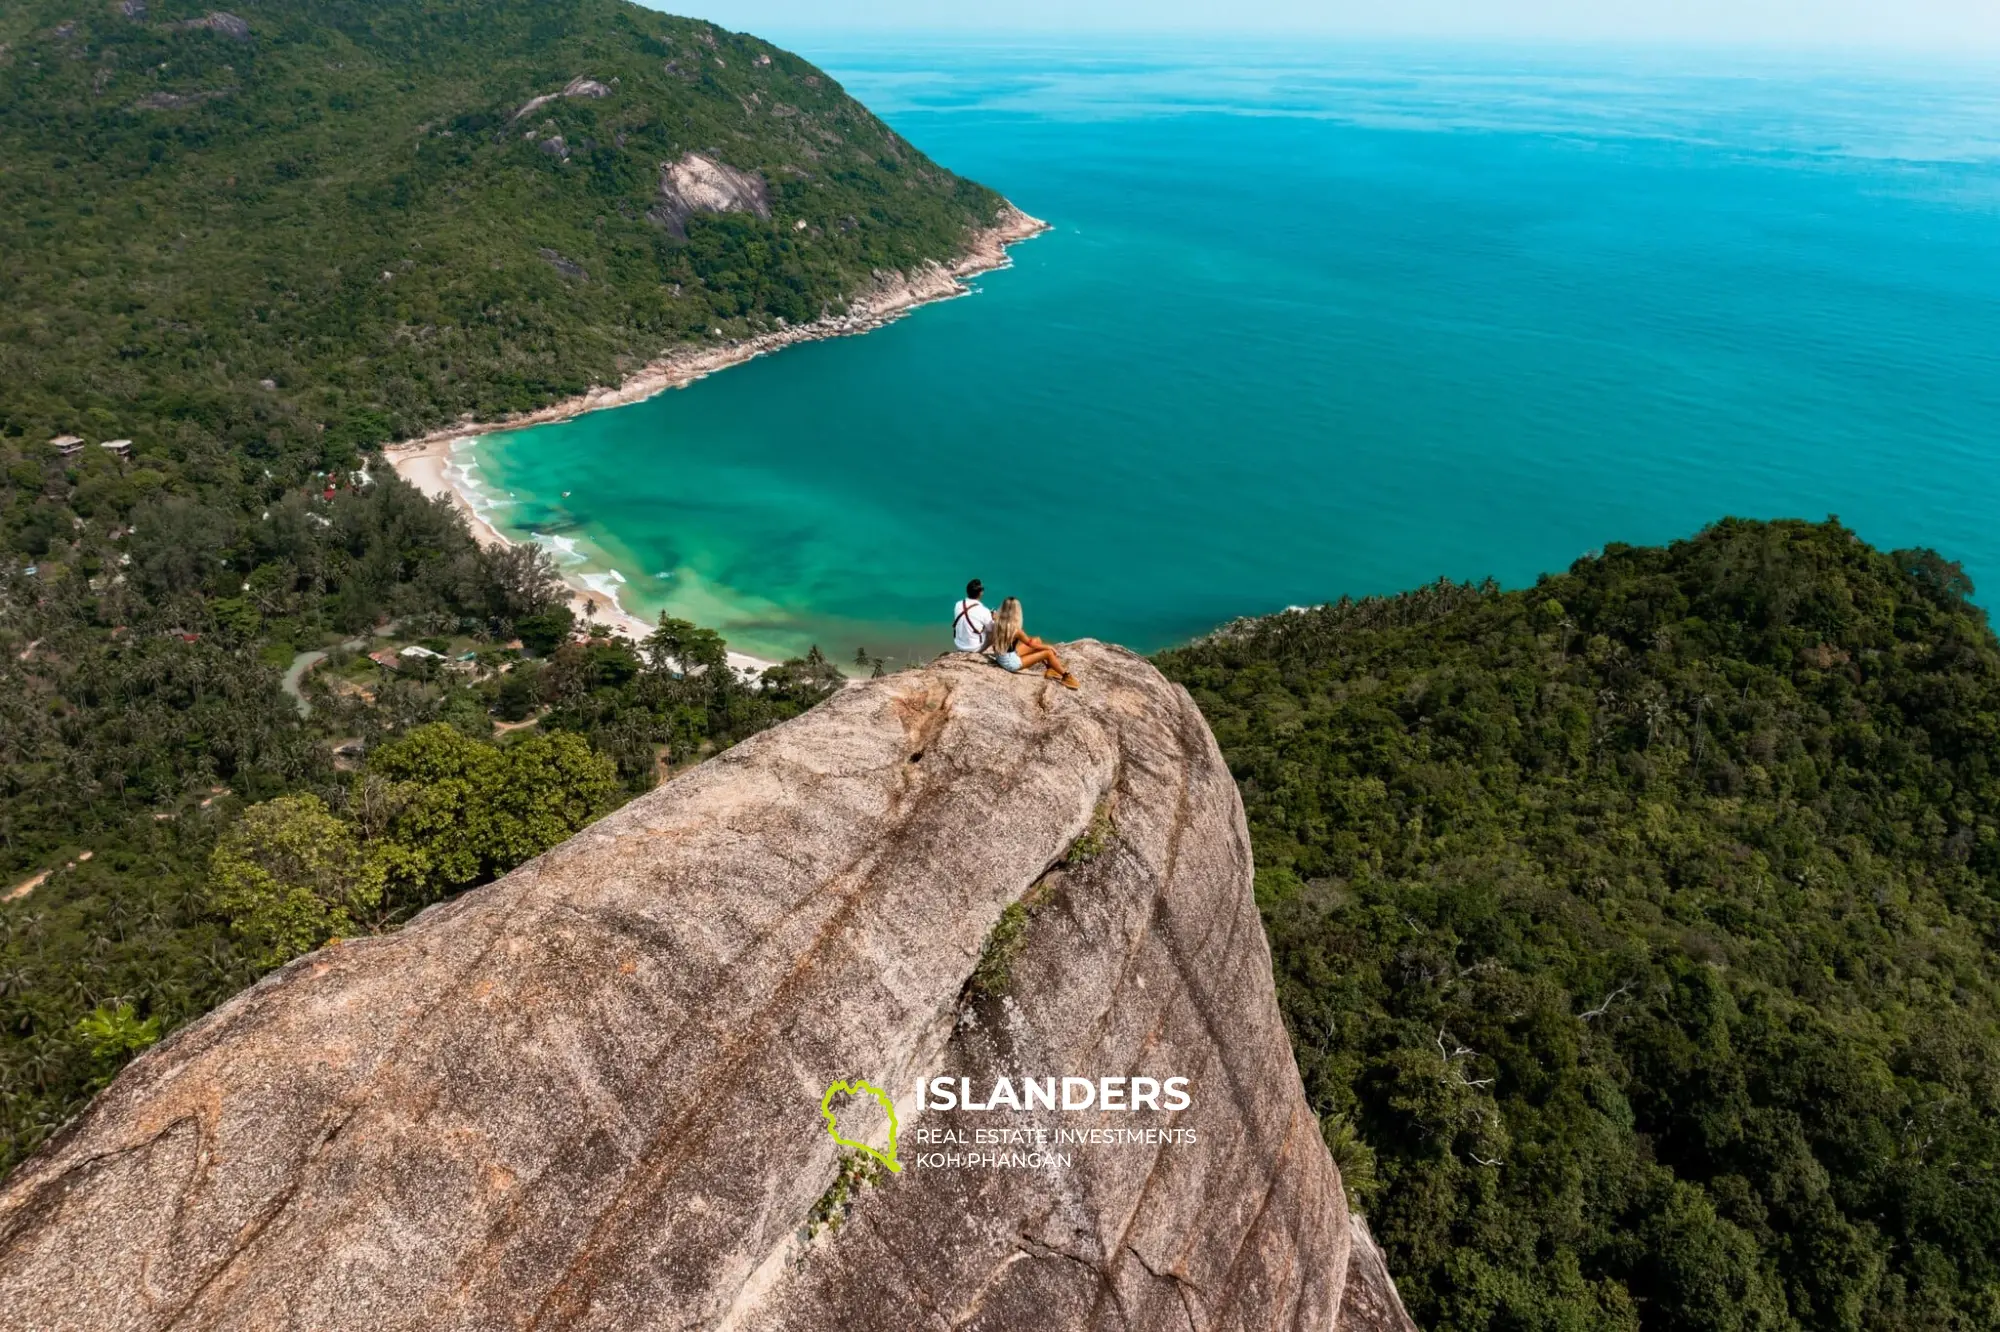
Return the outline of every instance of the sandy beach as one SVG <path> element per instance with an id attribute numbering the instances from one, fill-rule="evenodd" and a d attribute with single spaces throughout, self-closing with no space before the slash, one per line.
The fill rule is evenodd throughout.
<path id="1" fill-rule="evenodd" d="M 487 434 L 568 420 L 588 412 L 640 402 L 665 391 L 684 387 L 707 375 L 797 343 L 865 333 L 932 302 L 967 294 L 966 278 L 1009 266 L 1008 247 L 1046 231 L 1049 225 L 1008 205 L 995 226 L 977 234 L 963 255 L 950 265 L 932 263 L 913 273 L 878 274 L 871 288 L 850 298 L 847 313 L 729 343 L 674 350 L 613 387 L 600 387 L 539 410 L 492 422 L 465 421 L 411 441 L 388 446 L 384 453 L 397 474 L 428 496 L 448 498 L 464 515 L 481 544 L 507 545 L 509 540 L 480 515 L 461 487 L 451 468 L 453 445 Z M 614 598 L 571 579 L 572 607 L 581 619 L 588 617 L 638 641 L 654 627 L 626 611 Z M 729 665 L 746 674 L 755 675 L 775 663 L 732 651 Z"/>
<path id="2" fill-rule="evenodd" d="M 478 513 L 467 495 L 456 485 L 450 470 L 450 444 L 477 435 L 473 430 L 438 443 L 426 440 L 421 448 L 403 453 L 391 452 L 391 460 L 398 475 L 427 496 L 448 498 L 466 518 L 475 538 L 483 545 L 507 545 L 511 542 Z M 582 622 L 608 625 L 614 633 L 640 643 L 656 627 L 625 610 L 615 598 L 581 584 L 572 576 L 565 576 L 572 593 L 570 607 Z M 728 652 L 729 666 L 747 676 L 754 676 L 776 663 L 746 654 Z"/>

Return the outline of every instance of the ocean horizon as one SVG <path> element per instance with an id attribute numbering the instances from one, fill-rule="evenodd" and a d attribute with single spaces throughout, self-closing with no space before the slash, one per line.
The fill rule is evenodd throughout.
<path id="1" fill-rule="evenodd" d="M 2000 363 L 2000 85 L 1968 68 L 1898 59 L 1873 65 L 1617 51 L 1196 41 L 889 45 L 818 37 L 797 46 L 938 163 L 989 185 L 1053 226 L 963 298 L 926 307 L 868 336 L 797 345 L 636 405 L 484 438 L 457 454 L 485 516 L 508 536 L 543 541 L 569 569 L 646 619 L 663 610 L 715 626 L 743 652 L 923 659 L 948 646 L 950 607 L 968 576 L 1023 599 L 1033 631 L 1158 649 L 1245 614 L 1410 588 L 1444 577 L 1525 584 L 1611 542 L 1668 542 L 1723 517 L 1839 517 L 1879 547 L 1935 547 L 1984 587 L 1999 577 Z"/>

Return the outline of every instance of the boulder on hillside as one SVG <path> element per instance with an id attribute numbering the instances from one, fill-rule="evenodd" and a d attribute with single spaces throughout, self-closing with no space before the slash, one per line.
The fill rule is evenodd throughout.
<path id="1" fill-rule="evenodd" d="M 736 169 L 691 151 L 675 162 L 661 163 L 657 202 L 649 209 L 647 216 L 677 237 L 686 239 L 686 220 L 697 213 L 749 213 L 767 221 L 771 216 L 767 183 L 760 174 Z"/>
<path id="2" fill-rule="evenodd" d="M 202 17 L 183 21 L 176 26 L 186 29 L 205 29 L 238 41 L 248 41 L 252 39 L 251 25 L 241 17 L 226 12 L 212 11 Z"/>
<path id="3" fill-rule="evenodd" d="M 543 247 L 538 250 L 539 257 L 565 277 L 580 280 L 588 280 L 588 273 L 583 267 L 554 249 Z"/>
<path id="4" fill-rule="evenodd" d="M 158 92 L 150 93 L 138 99 L 133 105 L 134 110 L 174 110 L 197 106 L 205 102 L 228 97 L 237 90 L 232 87 L 212 90 L 201 90 L 184 93 Z"/>
<path id="5" fill-rule="evenodd" d="M 1377 1253 L 1356 1223 L 1301 1087 L 1276 1007 L 1238 793 L 1190 698 L 1131 653 L 1085 642 L 1069 647 L 1081 691 L 961 657 L 861 685 L 677 778 L 494 884 L 432 909 L 395 935 L 341 943 L 294 962 L 139 1058 L 0 1193 L 0 1326 L 47 1330 L 394 1328 L 398 1329 L 1247 1328 L 1407 1328 Z M 1046 1078 L 1090 1085 L 1088 1110 L 919 1108 L 946 1085 L 987 1103 Z M 1186 1078 L 1182 1109 L 1144 1083 Z M 1073 1140 L 1024 1146 L 1037 1129 Z"/>
<path id="6" fill-rule="evenodd" d="M 560 91 L 534 97 L 517 109 L 510 118 L 510 122 L 518 120 L 543 106 L 561 98 L 585 98 L 596 99 L 610 96 L 613 90 L 605 84 L 585 76 L 576 76 Z"/>

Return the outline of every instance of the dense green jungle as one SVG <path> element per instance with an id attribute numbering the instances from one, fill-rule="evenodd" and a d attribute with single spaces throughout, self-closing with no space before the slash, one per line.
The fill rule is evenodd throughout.
<path id="1" fill-rule="evenodd" d="M 1667 548 L 1612 547 L 1524 590 L 1449 584 L 1238 624 L 1160 659 L 1205 710 L 1243 791 L 1282 1006 L 1307 1085 L 1355 1199 L 1369 1215 L 1412 1313 L 1425 1328 L 1992 1328 L 2000 1323 L 2000 646 L 1959 568 L 1926 551 L 1878 552 L 1838 524 L 1724 522 Z"/>
<path id="2" fill-rule="evenodd" d="M 532 408 L 619 377 L 661 352 L 838 312 L 873 272 L 950 257 L 1000 200 L 930 163 L 805 62 L 755 39 L 607 0 L 256 0 L 227 15 L 158 0 L 75 6 L 31 0 L 0 22 L 0 829 L 0 1173 L 42 1144 L 134 1055 L 283 962 L 335 938 L 394 929 L 428 904 L 490 880 L 683 767 L 823 700 L 844 677 L 818 650 L 749 682 L 724 667 L 721 638 L 678 619 L 631 645 L 578 618 L 543 552 L 479 547 L 456 512 L 395 479 L 380 446 L 456 419 Z M 1446 584 L 1234 624 L 1157 659 L 1208 715 L 1245 797 L 1281 1005 L 1325 1136 L 1425 1328 L 2000 1328 L 2000 645 L 1958 567 L 1928 551 L 1877 552 L 1837 523 L 1724 521 L 1668 548 L 1611 547 L 1525 589 Z M 767 182 L 770 212 L 657 216 L 661 164 L 696 152 Z"/>
<path id="3" fill-rule="evenodd" d="M 288 481 L 302 464 L 352 466 L 361 448 L 469 415 L 485 421 L 611 382 L 675 345 L 748 334 L 838 310 L 875 272 L 947 258 L 1000 207 L 999 197 L 934 165 L 808 63 L 758 40 L 613 0 L 255 0 L 223 15 L 181 0 L 91 4 L 29 0 L 0 19 L 0 383 L 0 436 L 133 438 L 144 452 L 197 449 L 212 441 Z M 762 179 L 768 210 L 660 215 L 662 166 L 692 152 Z"/>
<path id="4" fill-rule="evenodd" d="M 42 1142 L 137 1050 L 227 997 L 277 961 L 341 933 L 391 928 L 431 900 L 506 870 L 678 767 L 811 705 L 841 678 L 816 651 L 749 684 L 723 668 L 721 639 L 678 621 L 636 646 L 575 621 L 551 562 L 537 549 L 481 550 L 457 515 L 395 479 L 380 446 L 471 415 L 488 420 L 618 380 L 651 358 L 837 313 L 876 273 L 952 258 L 1001 205 L 997 195 L 935 166 L 809 64 L 760 40 L 610 0 L 245 0 L 229 13 L 166 0 L 78 5 L 35 0 L 0 10 L 0 615 L 0 1171 Z M 758 183 L 763 208 L 663 210 L 665 166 L 694 153 Z"/>

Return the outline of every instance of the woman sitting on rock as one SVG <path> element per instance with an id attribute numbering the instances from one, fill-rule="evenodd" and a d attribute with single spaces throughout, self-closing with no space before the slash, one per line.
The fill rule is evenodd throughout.
<path id="1" fill-rule="evenodd" d="M 1044 641 L 1024 631 L 1022 606 L 1018 599 L 1010 596 L 1005 599 L 989 627 L 984 649 L 999 666 L 1014 673 L 1038 666 L 1043 667 L 1045 678 L 1059 681 L 1069 689 L 1078 689 L 1078 682 L 1062 663 L 1051 646 Z"/>

